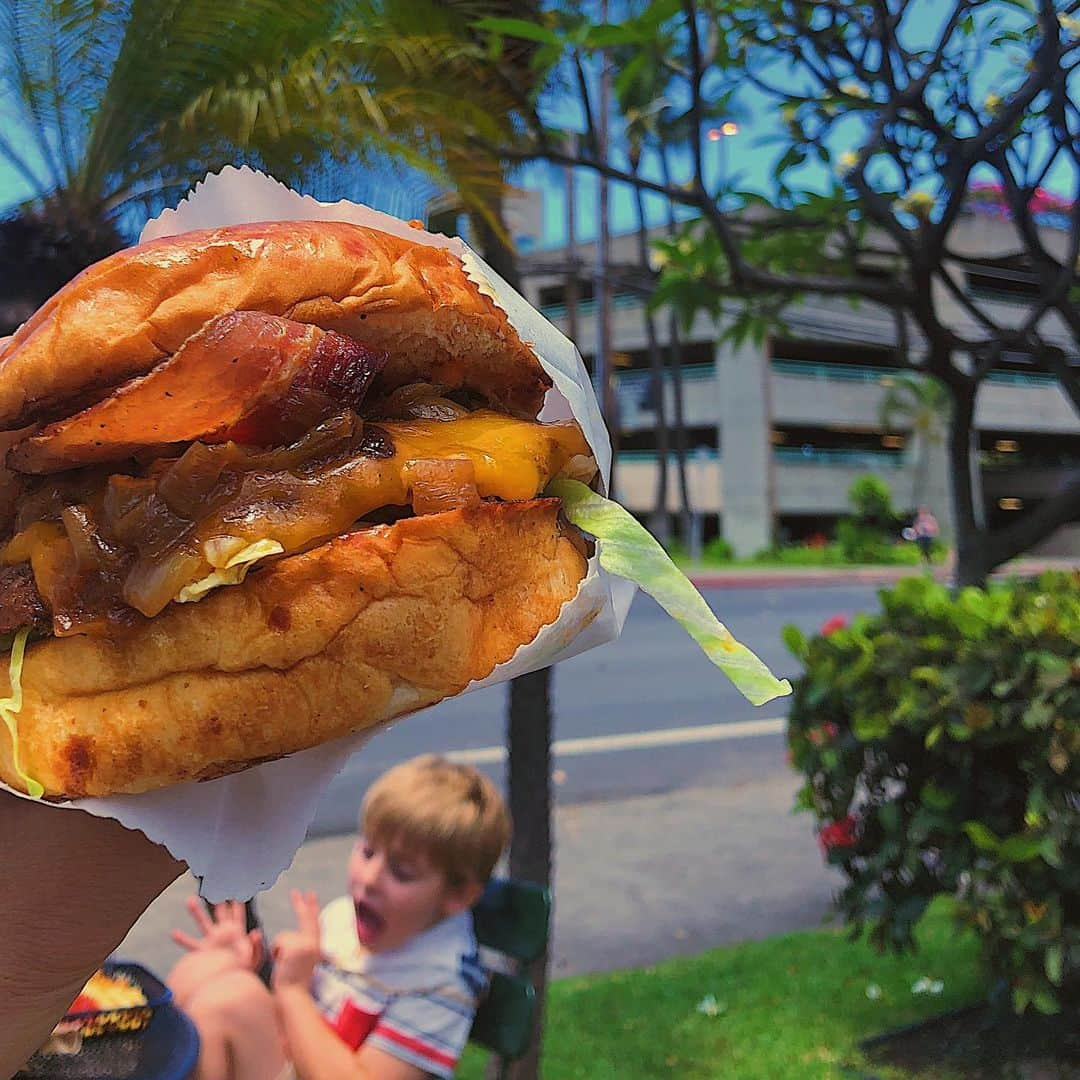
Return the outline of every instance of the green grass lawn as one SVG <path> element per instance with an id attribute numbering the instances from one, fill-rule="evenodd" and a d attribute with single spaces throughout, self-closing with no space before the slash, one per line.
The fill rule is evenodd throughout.
<path id="1" fill-rule="evenodd" d="M 843 932 L 827 930 L 798 933 L 714 950 L 694 958 L 671 960 L 651 968 L 555 981 L 550 989 L 544 1062 L 544 1077 L 598 1080 L 664 1077 L 757 1080 L 818 1080 L 856 1077 L 869 1072 L 883 1079 L 910 1075 L 878 1066 L 866 1066 L 857 1046 L 861 1039 L 978 999 L 983 992 L 974 937 L 957 933 L 946 908 L 936 907 L 921 925 L 919 954 L 900 958 L 880 954 L 865 942 L 850 943 Z M 457 1075 L 478 1080 L 483 1076 L 485 1054 L 470 1046 Z M 912 985 L 923 976 L 945 983 L 940 995 L 912 995 Z M 696 1008 L 708 994 L 716 998 L 717 1016 L 705 1015 Z"/>

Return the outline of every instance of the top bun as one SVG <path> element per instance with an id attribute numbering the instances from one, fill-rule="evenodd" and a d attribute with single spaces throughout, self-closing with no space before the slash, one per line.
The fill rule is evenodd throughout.
<path id="1" fill-rule="evenodd" d="M 343 222 L 281 221 L 190 232 L 127 248 L 87 268 L 44 304 L 0 351 L 0 431 L 72 413 L 133 376 L 143 374 L 170 355 L 211 318 L 235 310 L 261 311 L 342 333 L 391 355 L 377 383 L 387 390 L 419 379 L 474 391 L 511 414 L 535 418 L 550 382 L 533 353 L 520 339 L 502 311 L 466 276 L 461 261 L 447 250 L 423 245 L 372 229 Z"/>

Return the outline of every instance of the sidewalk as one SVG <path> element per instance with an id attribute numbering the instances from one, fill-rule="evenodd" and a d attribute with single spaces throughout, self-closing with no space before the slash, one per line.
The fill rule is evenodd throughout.
<path id="1" fill-rule="evenodd" d="M 645 966 L 676 954 L 694 954 L 724 943 L 821 925 L 839 877 L 824 867 L 813 836 L 810 817 L 790 813 L 798 780 L 779 765 L 775 774 L 755 782 L 559 808 L 556 813 L 556 905 L 551 967 L 555 976 Z M 343 892 L 343 871 L 353 838 L 342 836 L 306 842 L 290 870 L 257 903 L 270 935 L 291 925 L 288 888 L 315 889 L 323 903 Z M 189 926 L 183 900 L 194 891 L 193 880 L 185 876 L 152 905 L 118 950 L 118 956 L 135 959 L 164 975 L 180 953 L 168 938 L 169 928 Z"/>
<path id="2" fill-rule="evenodd" d="M 683 568 L 697 588 L 743 588 L 856 585 L 891 586 L 903 578 L 925 573 L 921 566 L 790 567 L 780 566 L 731 566 Z M 1003 579 L 1012 576 L 1029 577 L 1048 570 L 1080 570 L 1080 558 L 1021 558 L 1007 564 L 992 574 L 993 579 Z M 934 566 L 933 575 L 938 582 L 947 583 L 951 580 L 952 567 L 948 564 Z"/>

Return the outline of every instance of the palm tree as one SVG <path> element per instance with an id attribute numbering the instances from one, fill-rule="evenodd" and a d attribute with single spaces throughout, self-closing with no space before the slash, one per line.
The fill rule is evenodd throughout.
<path id="1" fill-rule="evenodd" d="M 903 375 L 891 376 L 879 406 L 879 416 L 882 426 L 888 429 L 900 428 L 911 432 L 913 443 L 913 459 L 915 464 L 911 502 L 912 509 L 924 503 L 928 472 L 930 446 L 944 441 L 949 415 L 949 395 L 942 383 L 931 377 L 916 378 Z"/>
<path id="2" fill-rule="evenodd" d="M 75 271 L 119 247 L 149 214 L 177 200 L 200 175 L 228 163 L 250 162 L 297 186 L 310 186 L 331 168 L 337 195 L 366 195 L 400 186 L 386 183 L 387 174 L 407 167 L 457 191 L 482 212 L 503 181 L 498 165 L 463 151 L 466 132 L 498 141 L 510 130 L 507 115 L 483 78 L 485 62 L 476 43 L 460 37 L 442 13 L 449 5 L 371 0 L 247 0 L 241 5 L 203 0 L 6 0 L 0 7 L 0 99 L 8 104 L 0 129 L 0 154 L 31 192 L 15 213 L 21 224 L 0 228 L 0 252 L 41 252 L 48 269 L 30 274 L 20 265 L 19 289 L 36 291 L 34 307 Z M 383 180 L 377 188 L 358 180 L 374 173 Z"/>

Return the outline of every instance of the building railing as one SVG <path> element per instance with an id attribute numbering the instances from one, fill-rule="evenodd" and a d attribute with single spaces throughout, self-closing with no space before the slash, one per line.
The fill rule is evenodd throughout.
<path id="1" fill-rule="evenodd" d="M 902 455 L 885 451 L 851 450 L 831 448 L 801 447 L 784 447 L 773 447 L 774 458 L 779 464 L 794 465 L 810 465 L 834 467 L 855 467 L 871 469 L 903 469 L 907 463 Z"/>
<path id="2" fill-rule="evenodd" d="M 883 451 L 866 451 L 824 448 L 774 447 L 774 458 L 779 464 L 810 465 L 833 467 L 855 467 L 875 470 L 882 469 L 901 469 L 908 465 L 902 455 Z M 653 450 L 619 450 L 618 461 L 623 463 L 653 464 L 657 463 L 657 453 Z M 687 452 L 687 463 L 721 461 L 722 453 L 714 447 L 699 447 Z M 674 463 L 675 459 L 673 451 L 669 456 L 669 461 Z"/>
<path id="3" fill-rule="evenodd" d="M 849 381 L 879 383 L 884 377 L 896 377 L 898 370 L 894 368 L 860 365 L 834 364 L 823 362 L 815 362 L 775 359 L 771 361 L 771 369 L 778 374 L 787 375 L 823 381 Z"/>
<path id="4" fill-rule="evenodd" d="M 986 382 L 998 384 L 1032 386 L 1043 386 L 1052 385 L 1058 382 L 1055 376 L 1045 373 L 1030 372 L 996 371 L 987 375 Z"/>
<path id="5" fill-rule="evenodd" d="M 649 382 L 652 376 L 651 369 L 644 369 L 622 370 L 616 372 L 616 380 L 619 387 L 635 387 Z M 712 363 L 701 363 L 682 366 L 682 373 L 683 379 L 688 382 L 695 382 L 711 379 L 716 371 Z M 665 381 L 671 381 L 671 367 L 664 367 Z"/>
<path id="6" fill-rule="evenodd" d="M 887 378 L 895 379 L 899 374 L 918 378 L 918 373 L 909 373 L 902 369 L 880 366 L 835 364 L 820 362 L 775 359 L 771 361 L 771 369 L 778 374 L 823 381 L 880 383 Z M 1047 373 L 1031 372 L 994 371 L 985 378 L 988 383 L 1035 387 L 1052 385 L 1057 382 L 1055 377 Z"/>
<path id="7" fill-rule="evenodd" d="M 567 316 L 567 306 L 565 302 L 540 306 L 539 310 L 548 320 L 562 319 Z M 641 305 L 643 297 L 633 294 L 613 294 L 612 303 L 614 308 L 627 308 Z M 590 315 L 595 313 L 597 302 L 595 298 L 577 301 L 577 310 L 579 315 Z"/>
<path id="8" fill-rule="evenodd" d="M 655 450 L 619 450 L 617 454 L 618 463 L 635 464 L 657 464 L 658 456 Z M 687 451 L 686 459 L 688 465 L 692 465 L 696 462 L 714 462 L 721 459 L 721 453 L 714 447 L 699 447 Z M 676 460 L 674 449 L 668 455 L 669 464 L 673 466 Z"/>

